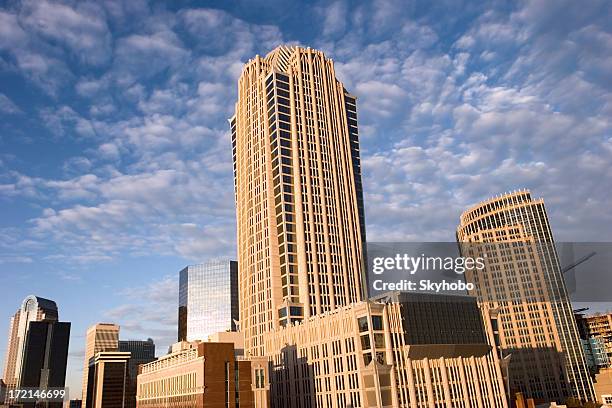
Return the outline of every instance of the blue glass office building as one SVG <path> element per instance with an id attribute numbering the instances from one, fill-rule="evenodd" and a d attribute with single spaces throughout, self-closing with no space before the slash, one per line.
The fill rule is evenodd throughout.
<path id="1" fill-rule="evenodd" d="M 234 320 L 238 321 L 238 285 L 237 274 L 238 266 L 236 261 L 224 260 L 213 260 L 206 263 L 188 266 L 180 271 L 179 292 L 179 314 L 178 341 L 207 340 L 208 336 L 217 332 L 236 330 Z"/>

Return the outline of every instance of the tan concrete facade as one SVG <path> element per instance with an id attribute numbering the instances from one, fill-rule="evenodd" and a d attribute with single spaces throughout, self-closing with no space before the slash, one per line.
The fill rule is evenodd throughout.
<path id="1" fill-rule="evenodd" d="M 612 368 L 608 368 L 606 369 L 602 369 L 596 376 L 594 385 L 597 401 L 604 404 L 608 404 L 612 405 Z"/>
<path id="2" fill-rule="evenodd" d="M 484 257 L 486 267 L 482 270 L 467 270 L 466 280 L 475 284 L 475 288 L 470 294 L 477 296 L 483 307 L 497 311 L 499 315 L 499 334 L 498 341 L 503 357 L 510 356 L 510 388 L 512 392 L 520 392 L 527 398 L 533 398 L 537 401 L 558 401 L 571 395 L 586 400 L 594 400 L 593 385 L 589 376 L 570 302 L 561 271 L 552 233 L 542 198 L 533 200 L 529 191 L 521 191 L 494 198 L 477 205 L 462 214 L 457 232 L 463 256 Z"/>
<path id="3" fill-rule="evenodd" d="M 99 323 L 92 326 L 87 330 L 86 337 L 86 342 L 83 373 L 82 384 L 82 406 L 86 408 L 87 402 L 87 390 L 89 375 L 89 370 L 91 359 L 101 352 L 109 352 L 118 351 L 119 347 L 119 332 L 120 328 L 118 325 L 109 323 Z"/>
<path id="4" fill-rule="evenodd" d="M 320 51 L 298 47 L 280 46 L 264 57 L 257 56 L 246 64 L 239 80 L 235 115 L 230 120 L 232 139 L 237 217 L 240 306 L 240 330 L 245 336 L 246 355 L 262 355 L 264 351 L 263 334 L 283 326 L 364 299 L 366 290 L 363 247 L 365 232 L 355 97 L 351 96 L 336 78 L 333 62 Z"/>
<path id="5" fill-rule="evenodd" d="M 10 321 L 8 337 L 7 350 L 5 359 L 4 376 L 4 380 L 6 383 L 7 387 L 12 388 L 17 385 L 17 379 L 15 375 L 17 357 L 18 341 L 18 332 L 20 313 L 18 310 Z M 1 399 L 0 402 L 4 402 Z"/>
<path id="6" fill-rule="evenodd" d="M 318 408 L 345 407 L 401 407 L 412 408 L 442 406 L 493 408 L 507 407 L 501 372 L 496 350 L 486 343 L 492 339 L 490 328 L 482 327 L 488 334 L 481 343 L 453 344 L 413 344 L 407 337 L 400 303 L 364 301 L 307 319 L 301 323 L 265 335 L 265 353 L 271 357 L 272 407 Z"/>
<path id="7" fill-rule="evenodd" d="M 267 377 L 264 378 L 264 384 L 257 389 L 253 370 L 261 368 L 262 362 L 258 360 L 253 362 L 236 357 L 234 348 L 232 343 L 183 342 L 175 344 L 171 353 L 151 363 L 140 366 L 140 371 L 137 382 L 137 407 L 142 408 L 160 408 L 165 407 L 195 408 L 238 407 L 251 407 L 267 405 L 256 405 L 254 396 L 267 390 Z"/>

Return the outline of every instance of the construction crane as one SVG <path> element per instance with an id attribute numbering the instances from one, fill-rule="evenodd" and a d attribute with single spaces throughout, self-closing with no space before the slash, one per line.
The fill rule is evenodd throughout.
<path id="1" fill-rule="evenodd" d="M 585 262 L 591 258 L 595 255 L 596 255 L 596 252 L 592 252 L 587 255 L 581 258 L 577 261 L 562 269 L 562 272 L 565 273 L 575 268 L 579 265 Z"/>

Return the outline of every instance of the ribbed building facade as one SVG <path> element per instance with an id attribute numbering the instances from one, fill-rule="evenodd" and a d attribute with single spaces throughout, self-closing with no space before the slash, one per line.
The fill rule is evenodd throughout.
<path id="1" fill-rule="evenodd" d="M 558 401 L 564 397 L 573 396 L 587 400 L 594 400 L 592 382 L 587 369 L 570 302 L 561 269 L 543 199 L 533 199 L 529 191 L 520 191 L 497 197 L 479 204 L 463 213 L 457 231 L 457 237 L 463 256 L 484 257 L 486 266 L 483 270 L 471 270 L 466 272 L 466 279 L 476 285 L 472 295 L 477 296 L 483 307 L 497 311 L 499 315 L 499 336 L 497 340 L 503 356 L 510 358 L 509 371 L 511 392 L 522 392 L 525 397 L 545 401 Z"/>
<path id="2" fill-rule="evenodd" d="M 82 406 L 86 407 L 87 403 L 89 376 L 89 370 L 93 362 L 96 355 L 101 352 L 117 352 L 119 345 L 119 334 L 120 328 L 118 325 L 109 323 L 99 323 L 92 326 L 87 330 L 82 385 Z"/>
<path id="3" fill-rule="evenodd" d="M 323 314 L 314 316 L 299 323 L 265 335 L 265 353 L 271 360 L 271 407 L 276 408 L 292 407 L 296 408 L 387 407 L 408 408 L 453 407 L 503 408 L 508 407 L 497 350 L 493 345 L 493 334 L 490 322 L 484 321 L 474 297 L 392 293 L 373 301 L 363 301 Z"/>
<path id="4" fill-rule="evenodd" d="M 239 80 L 235 114 L 230 120 L 233 155 L 237 217 L 240 305 L 240 328 L 245 336 L 246 355 L 263 355 L 263 333 L 365 299 L 367 288 L 364 267 L 365 230 L 357 122 L 356 100 L 336 78 L 333 62 L 320 51 L 298 47 L 280 46 L 264 57 L 257 56 L 245 65 Z"/>

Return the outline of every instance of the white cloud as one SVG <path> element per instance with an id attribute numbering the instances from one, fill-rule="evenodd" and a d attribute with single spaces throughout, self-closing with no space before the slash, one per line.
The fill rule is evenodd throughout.
<path id="1" fill-rule="evenodd" d="M 4 94 L 0 92 L 0 112 L 7 114 L 12 114 L 23 113 L 21 109 L 9 98 Z"/>
<path id="2" fill-rule="evenodd" d="M 111 35 L 107 26 L 104 12 L 97 4 L 89 2 L 77 2 L 74 7 L 55 2 L 51 3 L 45 0 L 35 0 L 33 1 L 24 1 L 23 7 L 20 13 L 20 21 L 30 32 L 64 44 L 73 54 L 77 58 L 87 64 L 99 65 L 108 61 L 111 54 Z"/>
<path id="3" fill-rule="evenodd" d="M 176 341 L 177 333 L 178 299 L 178 275 L 168 275 L 159 279 L 150 281 L 144 286 L 126 288 L 120 294 L 127 302 L 104 312 L 105 316 L 115 323 L 119 324 L 122 338 L 145 339 L 150 337 L 154 339 L 158 355 L 164 354 L 167 347 Z"/>
<path id="4" fill-rule="evenodd" d="M 597 237 L 609 236 L 607 181 L 612 155 L 611 130 L 612 94 L 604 81 L 609 63 L 606 52 L 611 42 L 599 19 L 584 11 L 562 27 L 537 15 L 538 6 L 528 1 L 512 12 L 483 10 L 494 6 L 469 7 L 475 18 L 461 22 L 461 31 L 455 33 L 457 20 L 418 15 L 413 8 L 386 1 L 346 8 L 343 2 L 321 4 L 318 11 L 328 17 L 310 46 L 323 48 L 334 60 L 338 76 L 358 99 L 368 230 L 370 239 L 452 240 L 459 214 L 469 205 L 502 191 L 528 187 L 549 201 L 553 227 L 561 237 L 588 237 L 590 226 Z M 19 173 L 1 180 L 0 191 L 11 197 L 26 197 L 47 210 L 32 220 L 32 235 L 54 247 L 56 262 L 71 260 L 77 247 L 82 260 L 105 260 L 115 256 L 173 255 L 196 261 L 217 253 L 233 253 L 235 237 L 231 156 L 226 119 L 231 115 L 236 95 L 236 81 L 245 60 L 265 52 L 292 36 L 275 26 L 248 22 L 220 10 L 188 9 L 174 13 L 136 3 L 132 6 L 104 2 L 103 6 L 111 23 L 128 25 L 110 44 L 115 46 L 112 63 L 93 74 L 79 75 L 74 88 L 83 106 L 61 102 L 55 109 L 41 109 L 41 119 L 55 135 L 87 141 L 89 147 L 65 163 L 65 178 L 29 177 Z M 30 78 L 43 78 L 58 60 L 57 73 L 61 72 L 61 59 L 47 49 L 32 48 L 32 33 L 24 32 L 15 16 L 4 13 L 6 37 L 27 46 L 21 54 L 12 47 L 16 62 Z M 41 39 L 53 36 L 38 27 Z M 588 204 L 576 205 L 582 197 L 590 197 Z M 73 7 L 73 12 L 87 17 L 86 11 Z M 140 12 L 137 27 L 128 24 Z M 69 47 L 70 38 L 56 39 Z M 559 22 L 570 18 L 562 13 Z"/>

